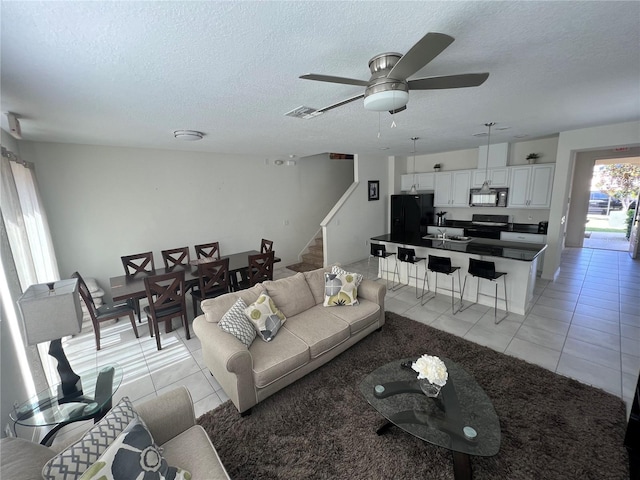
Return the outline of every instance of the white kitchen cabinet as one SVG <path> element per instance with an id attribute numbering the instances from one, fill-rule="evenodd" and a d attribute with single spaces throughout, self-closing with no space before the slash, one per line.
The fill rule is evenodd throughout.
<path id="1" fill-rule="evenodd" d="M 550 208 L 551 196 L 555 165 L 551 164 L 511 167 L 510 172 L 508 208 Z"/>
<path id="2" fill-rule="evenodd" d="M 491 168 L 486 171 L 478 169 L 473 172 L 471 188 L 481 188 L 485 180 L 485 174 L 490 187 L 507 187 L 509 184 L 509 169 L 506 167 L 502 168 Z"/>
<path id="3" fill-rule="evenodd" d="M 407 174 L 401 175 L 401 191 L 409 191 L 414 184 L 417 190 L 421 191 L 430 190 L 434 190 L 435 174 L 433 173 L 416 173 L 412 174 Z"/>
<path id="4" fill-rule="evenodd" d="M 434 201 L 434 206 L 451 207 L 469 207 L 469 193 L 471 182 L 471 170 L 461 170 L 459 171 L 443 172 L 435 174 L 435 186 L 434 190 L 435 194 Z"/>

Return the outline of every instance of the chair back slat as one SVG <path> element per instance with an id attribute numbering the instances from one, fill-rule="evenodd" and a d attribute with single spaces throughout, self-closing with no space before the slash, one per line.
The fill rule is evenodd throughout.
<path id="1" fill-rule="evenodd" d="M 219 241 L 210 243 L 195 245 L 196 259 L 206 258 L 215 258 L 219 260 L 220 258 Z"/>
<path id="2" fill-rule="evenodd" d="M 229 258 L 225 258 L 225 259 L 204 263 L 198 265 L 200 294 L 203 298 L 207 298 L 210 292 L 229 291 Z"/>
<path id="3" fill-rule="evenodd" d="M 248 276 L 250 286 L 260 283 L 267 280 L 273 280 L 274 251 L 264 253 L 258 254 L 248 256 L 249 271 Z"/>
<path id="4" fill-rule="evenodd" d="M 271 241 L 266 239 L 262 239 L 261 242 L 261 253 L 267 253 L 273 251 L 273 241 Z"/>
<path id="5" fill-rule="evenodd" d="M 78 280 L 79 291 L 80 295 L 93 319 L 96 315 L 96 306 L 88 287 L 79 272 L 74 272 L 71 276 L 71 278 L 77 278 Z"/>
<path id="6" fill-rule="evenodd" d="M 172 307 L 185 305 L 185 275 L 183 270 L 152 276 L 144 279 L 145 288 L 150 310 L 155 317 L 161 311 Z"/>
<path id="7" fill-rule="evenodd" d="M 190 261 L 189 248 L 187 247 L 178 248 L 161 251 L 165 267 L 167 269 L 180 265 L 188 265 Z"/>
<path id="8" fill-rule="evenodd" d="M 152 251 L 143 253 L 126 256 L 121 257 L 126 276 L 132 276 L 138 273 L 152 273 L 155 269 Z"/>

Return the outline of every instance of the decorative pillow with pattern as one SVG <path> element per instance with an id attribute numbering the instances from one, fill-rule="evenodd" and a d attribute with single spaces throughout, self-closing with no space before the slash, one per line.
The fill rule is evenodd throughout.
<path id="1" fill-rule="evenodd" d="M 324 306 L 335 306 L 356 305 L 359 303 L 357 299 L 357 290 L 356 279 L 354 275 L 349 273 L 342 275 L 331 273 L 325 273 L 325 293 Z"/>
<path id="2" fill-rule="evenodd" d="M 191 473 L 180 468 L 169 466 L 163 457 L 161 451 L 154 441 L 144 422 L 140 418 L 133 420 L 93 465 L 88 468 L 80 478 L 80 480 L 126 480 L 133 479 L 156 480 L 191 480 Z"/>
<path id="3" fill-rule="evenodd" d="M 256 331 L 252 323 L 247 318 L 245 315 L 246 304 L 242 298 L 239 298 L 230 309 L 226 312 L 218 323 L 219 328 L 228 333 L 234 336 L 248 348 L 256 337 Z"/>
<path id="4" fill-rule="evenodd" d="M 248 306 L 245 310 L 246 315 L 252 323 L 259 336 L 266 342 L 271 341 L 276 335 L 281 326 L 285 323 L 286 318 L 276 306 L 272 299 L 267 294 L 262 293 L 255 302 Z"/>
<path id="5" fill-rule="evenodd" d="M 107 449 L 112 442 L 122 433 L 132 420 L 139 418 L 128 397 L 124 397 L 113 408 L 78 441 L 54 457 L 45 464 L 42 471 L 44 480 L 74 480 L 79 478 Z"/>
<path id="6" fill-rule="evenodd" d="M 336 265 L 335 264 L 332 268 L 331 273 L 339 275 L 353 275 L 355 279 L 356 288 L 357 287 L 359 287 L 362 281 L 363 277 L 361 274 L 348 272 Z"/>

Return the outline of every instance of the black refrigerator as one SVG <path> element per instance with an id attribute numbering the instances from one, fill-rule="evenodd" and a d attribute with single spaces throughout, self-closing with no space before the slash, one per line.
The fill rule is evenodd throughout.
<path id="1" fill-rule="evenodd" d="M 391 195 L 391 235 L 415 236 L 418 235 L 423 236 L 427 234 L 427 225 L 434 225 L 434 194 L 419 194 L 413 195 L 408 194 L 404 195 Z"/>

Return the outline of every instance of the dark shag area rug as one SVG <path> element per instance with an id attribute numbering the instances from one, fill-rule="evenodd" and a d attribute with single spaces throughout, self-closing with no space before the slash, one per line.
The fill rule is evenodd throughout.
<path id="1" fill-rule="evenodd" d="M 626 412 L 622 400 L 610 394 L 541 368 L 392 313 L 388 313 L 382 332 L 375 332 L 327 364 L 257 405 L 250 416 L 241 417 L 230 401 L 197 419 L 208 433 L 231 477 L 235 480 L 266 479 L 453 479 L 452 455 L 449 450 L 426 443 L 395 427 L 378 437 L 376 430 L 384 421 L 360 394 L 358 386 L 362 378 L 376 368 L 392 360 L 426 353 L 449 358 L 465 368 L 491 398 L 501 423 L 502 441 L 499 453 L 492 457 L 472 457 L 473 479 L 563 479 L 629 479 L 628 456 L 623 442 L 626 425 Z"/>

